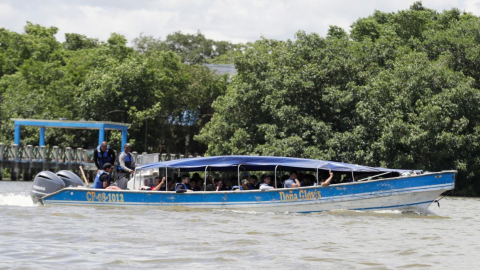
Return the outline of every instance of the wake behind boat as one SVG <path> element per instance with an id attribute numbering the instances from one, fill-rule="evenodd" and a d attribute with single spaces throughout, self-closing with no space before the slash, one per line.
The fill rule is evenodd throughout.
<path id="1" fill-rule="evenodd" d="M 35 179 L 31 194 L 33 199 L 43 204 L 88 205 L 146 205 L 158 207 L 181 206 L 205 209 L 223 209 L 265 212 L 318 212 L 338 209 L 367 211 L 382 209 L 394 209 L 409 211 L 425 212 L 429 205 L 440 195 L 446 191 L 453 189 L 455 185 L 456 171 L 444 171 L 435 173 L 371 167 L 328 161 L 283 157 L 240 156 L 218 156 L 212 157 L 182 159 L 148 164 L 136 168 L 136 176 L 127 183 L 130 190 L 115 190 L 95 189 L 84 187 L 79 178 L 74 181 L 72 175 L 55 178 L 53 173 L 42 172 Z M 283 172 L 292 170 L 310 172 L 317 177 L 312 186 L 293 188 L 278 188 L 262 190 L 207 191 L 207 175 L 213 172 L 219 172 L 224 174 L 235 173 L 240 187 L 241 175 L 248 172 L 273 172 L 274 187 L 280 187 L 278 178 Z M 177 173 L 190 173 L 199 171 L 204 174 L 202 191 L 180 193 L 173 191 L 155 191 L 139 190 L 143 184 L 146 176 L 152 175 L 167 176 Z M 331 171 L 344 180 L 328 186 L 321 186 L 321 176 Z"/>

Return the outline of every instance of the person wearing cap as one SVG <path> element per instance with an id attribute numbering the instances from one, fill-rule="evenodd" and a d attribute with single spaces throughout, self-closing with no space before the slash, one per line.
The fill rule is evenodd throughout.
<path id="1" fill-rule="evenodd" d="M 100 170 L 97 174 L 95 178 L 93 188 L 100 189 L 105 189 L 110 186 L 111 181 L 111 177 L 110 175 L 113 169 L 113 166 L 109 163 L 105 163 L 103 166 L 103 170 Z"/>
<path id="2" fill-rule="evenodd" d="M 116 156 L 114 150 L 109 147 L 107 142 L 105 141 L 104 141 L 95 149 L 94 154 L 94 161 L 96 166 L 98 170 L 102 170 L 104 165 L 104 164 L 108 163 L 112 164 L 115 160 Z"/>
<path id="3" fill-rule="evenodd" d="M 124 146 L 124 152 L 120 153 L 118 158 L 117 175 L 118 175 L 117 186 L 122 189 L 126 189 L 128 181 L 131 177 L 131 176 L 134 172 L 135 165 L 135 161 L 133 156 L 131 153 L 131 146 L 128 142 Z"/>

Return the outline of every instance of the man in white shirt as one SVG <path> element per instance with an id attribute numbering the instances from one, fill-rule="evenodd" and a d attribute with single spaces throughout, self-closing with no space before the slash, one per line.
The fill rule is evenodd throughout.
<path id="1" fill-rule="evenodd" d="M 264 182 L 260 184 L 260 188 L 258 189 L 263 190 L 267 190 L 274 189 L 273 185 L 272 187 L 271 185 L 271 181 L 272 177 L 269 175 L 268 175 L 264 178 Z"/>

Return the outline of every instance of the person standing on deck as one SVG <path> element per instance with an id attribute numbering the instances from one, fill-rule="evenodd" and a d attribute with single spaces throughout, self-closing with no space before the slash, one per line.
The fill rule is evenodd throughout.
<path id="1" fill-rule="evenodd" d="M 118 156 L 117 176 L 118 174 L 117 186 L 122 189 L 126 189 L 128 181 L 134 173 L 135 163 L 134 157 L 131 153 L 131 146 L 128 142 L 124 146 L 124 152 L 120 153 L 119 158 Z"/>
<path id="2" fill-rule="evenodd" d="M 94 161 L 96 166 L 98 170 L 102 170 L 104 165 L 104 164 L 108 163 L 112 164 L 115 160 L 116 156 L 114 151 L 109 147 L 106 141 L 103 141 L 94 151 Z"/>

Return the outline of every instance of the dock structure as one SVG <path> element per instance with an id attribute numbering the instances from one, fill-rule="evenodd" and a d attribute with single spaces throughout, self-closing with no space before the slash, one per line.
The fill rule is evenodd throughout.
<path id="1" fill-rule="evenodd" d="M 99 134 L 98 145 L 105 140 L 105 130 L 120 130 L 122 133 L 122 146 L 120 151 L 123 151 L 123 147 L 127 142 L 127 131 L 130 124 L 110 122 L 84 121 L 50 120 L 24 119 L 12 119 L 15 123 L 14 143 L 9 145 L 0 142 L 0 180 L 4 180 L 7 178 L 11 180 L 23 180 L 30 181 L 39 172 L 45 170 L 55 171 L 62 170 L 71 170 L 78 174 L 80 165 L 87 173 L 87 177 L 91 181 L 97 171 L 94 161 L 94 149 L 89 149 L 53 146 L 47 146 L 45 142 L 45 128 L 52 128 L 81 129 L 99 130 Z M 195 157 L 201 156 L 197 154 L 161 153 L 140 153 L 132 152 L 138 166 L 139 165 L 154 162 Z M 35 126 L 40 128 L 39 133 L 40 137 L 38 146 L 21 144 L 21 126 Z"/>
<path id="2" fill-rule="evenodd" d="M 122 133 L 122 145 L 121 150 L 127 142 L 128 132 L 128 127 L 130 127 L 130 124 L 122 123 L 99 121 L 82 121 L 60 120 L 50 120 L 28 119 L 21 119 L 13 118 L 15 129 L 14 138 L 14 142 L 16 145 L 20 145 L 21 139 L 21 126 L 34 126 L 39 127 L 39 146 L 45 146 L 45 129 L 48 128 L 76 129 L 99 130 L 99 136 L 98 145 L 105 140 L 105 130 L 120 130 Z"/>
<path id="3" fill-rule="evenodd" d="M 53 171 L 64 170 L 71 170 L 78 173 L 79 166 L 82 166 L 87 173 L 87 177 L 91 179 L 96 172 L 96 168 L 93 155 L 95 149 L 89 149 L 53 146 L 53 147 L 46 146 L 20 145 L 15 144 L 7 145 L 0 142 L 0 180 L 10 179 L 11 180 L 33 180 L 34 175 L 43 170 L 49 170 Z M 137 165 L 141 165 L 154 162 L 197 157 L 201 156 L 196 154 L 164 153 L 138 153 L 134 151 L 132 153 L 136 161 Z M 5 169 L 6 175 L 2 175 Z"/>

